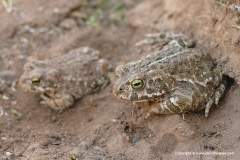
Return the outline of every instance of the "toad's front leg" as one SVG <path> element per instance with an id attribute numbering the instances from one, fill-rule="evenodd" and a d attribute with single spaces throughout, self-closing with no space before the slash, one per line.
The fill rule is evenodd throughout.
<path id="1" fill-rule="evenodd" d="M 74 103 L 74 97 L 73 99 L 72 95 L 68 94 L 63 94 L 60 96 L 55 96 L 53 97 L 45 94 L 41 94 L 41 98 L 43 99 L 43 103 L 45 104 L 54 110 L 59 110 L 61 111 L 73 105 Z"/>
<path id="2" fill-rule="evenodd" d="M 147 113 L 145 117 L 145 119 L 146 119 L 153 114 L 166 114 L 181 113 L 185 113 L 191 111 L 193 108 L 193 99 L 191 94 L 184 94 L 184 90 L 183 92 L 177 92 L 171 97 L 166 100 L 165 100 L 161 102 L 151 104 L 151 108 Z"/>

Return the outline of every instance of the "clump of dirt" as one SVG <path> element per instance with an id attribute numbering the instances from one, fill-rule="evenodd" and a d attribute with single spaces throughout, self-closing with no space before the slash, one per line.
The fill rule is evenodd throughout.
<path id="1" fill-rule="evenodd" d="M 1 21 L 0 28 L 1 35 L 0 42 L 0 160 L 15 160 L 69 159 L 73 160 L 80 159 L 136 159 L 140 160 L 153 159 L 236 159 L 240 156 L 238 151 L 240 147 L 240 125 L 237 120 L 239 116 L 239 100 L 240 91 L 237 84 L 240 84 L 240 61 L 239 4 L 235 1 L 210 1 L 206 0 L 198 1 L 184 0 L 135 0 L 131 1 L 123 0 L 102 0 L 84 1 L 75 0 L 43 1 L 16 0 L 13 4 L 13 10 L 9 14 L 0 4 L 0 17 Z M 111 62 L 113 69 L 120 65 L 130 61 L 140 59 L 142 56 L 133 45 L 143 38 L 144 34 L 164 31 L 181 32 L 193 38 L 196 42 L 196 47 L 201 48 L 207 52 L 215 59 L 216 63 L 221 63 L 225 74 L 235 80 L 218 106 L 212 107 L 208 118 L 205 117 L 203 112 L 185 115 L 185 122 L 181 115 L 159 115 L 153 116 L 146 120 L 142 119 L 145 111 L 132 114 L 134 107 L 129 103 L 119 100 L 111 94 L 111 90 L 114 79 L 114 72 L 111 73 L 111 84 L 105 89 L 95 94 L 87 96 L 78 102 L 71 108 L 61 114 L 39 104 L 39 94 L 24 93 L 18 85 L 18 79 L 22 72 L 22 68 L 29 58 L 44 60 L 56 55 L 65 54 L 70 50 L 82 46 L 87 46 L 99 50 L 104 58 Z M 218 155 L 208 155 L 198 154 L 192 155 L 180 154 L 186 152 L 198 153 L 207 152 L 226 152 L 230 154 Z"/>
<path id="2" fill-rule="evenodd" d="M 59 26 L 66 29 L 70 29 L 72 27 L 76 25 L 80 27 L 88 25 L 94 27 L 103 26 L 108 27 L 112 25 L 116 25 L 122 23 L 124 19 L 123 9 L 124 5 L 121 1 L 117 0 L 110 1 L 106 0 L 99 0 L 91 1 L 83 0 L 85 1 L 81 1 L 79 5 L 74 8 L 73 8 L 68 12 L 63 20 L 59 22 Z"/>
<path id="3" fill-rule="evenodd" d="M 135 143 L 140 140 L 146 138 L 150 137 L 152 136 L 151 132 L 146 126 L 142 126 L 135 124 L 131 121 L 122 121 L 121 124 L 121 129 L 120 129 L 123 134 L 124 135 L 126 136 L 126 140 L 127 140 L 131 143 Z"/>

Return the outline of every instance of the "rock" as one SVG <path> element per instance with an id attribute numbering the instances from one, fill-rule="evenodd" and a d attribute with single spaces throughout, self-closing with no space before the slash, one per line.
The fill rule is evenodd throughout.
<path id="1" fill-rule="evenodd" d="M 77 27 L 76 21 L 74 19 L 68 18 L 69 19 L 64 19 L 60 24 L 59 26 L 64 29 L 65 29 L 69 30 Z"/>

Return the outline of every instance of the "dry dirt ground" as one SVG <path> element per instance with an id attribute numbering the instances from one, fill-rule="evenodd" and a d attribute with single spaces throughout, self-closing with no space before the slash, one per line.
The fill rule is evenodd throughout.
<path id="1" fill-rule="evenodd" d="M 12 13 L 7 13 L 4 7 L 0 6 L 0 138 L 0 160 L 51 160 L 110 159 L 155 160 L 176 159 L 183 160 L 192 159 L 207 160 L 218 159 L 237 160 L 240 155 L 240 106 L 239 102 L 240 92 L 239 86 L 240 82 L 240 22 L 239 1 L 219 1 L 203 0 L 199 1 L 185 0 L 124 0 L 120 1 L 114 0 L 93 0 L 89 1 L 77 0 L 42 1 L 14 0 Z M 205 118 L 203 112 L 185 115 L 185 122 L 181 115 L 153 116 L 147 120 L 140 120 L 131 115 L 131 111 L 140 109 L 131 104 L 119 100 L 111 94 L 111 88 L 114 81 L 114 76 L 111 72 L 111 84 L 105 89 L 97 93 L 86 97 L 79 101 L 71 108 L 61 114 L 39 104 L 39 94 L 25 93 L 18 85 L 18 79 L 22 72 L 22 67 L 29 57 L 42 60 L 61 54 L 65 54 L 70 50 L 82 46 L 88 46 L 100 50 L 102 56 L 111 62 L 113 68 L 121 64 L 138 59 L 143 56 L 135 51 L 134 43 L 143 38 L 145 33 L 168 31 L 181 32 L 195 39 L 197 43 L 197 47 L 206 50 L 218 62 L 222 63 L 225 74 L 231 77 L 235 80 L 219 104 L 211 109 L 209 117 Z M 215 155 L 177 155 L 184 152 L 215 153 Z M 226 151 L 229 155 L 217 155 Z"/>

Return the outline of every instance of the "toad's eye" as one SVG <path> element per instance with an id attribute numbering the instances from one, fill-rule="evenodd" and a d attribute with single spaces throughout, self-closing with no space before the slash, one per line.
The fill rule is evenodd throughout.
<path id="1" fill-rule="evenodd" d="M 136 79 L 132 81 L 131 84 L 132 88 L 137 89 L 141 89 L 142 88 L 144 84 L 143 80 L 139 79 Z"/>
<path id="2" fill-rule="evenodd" d="M 41 79 L 37 78 L 33 78 L 32 80 L 31 78 L 31 83 L 34 85 L 39 85 L 41 83 Z"/>

